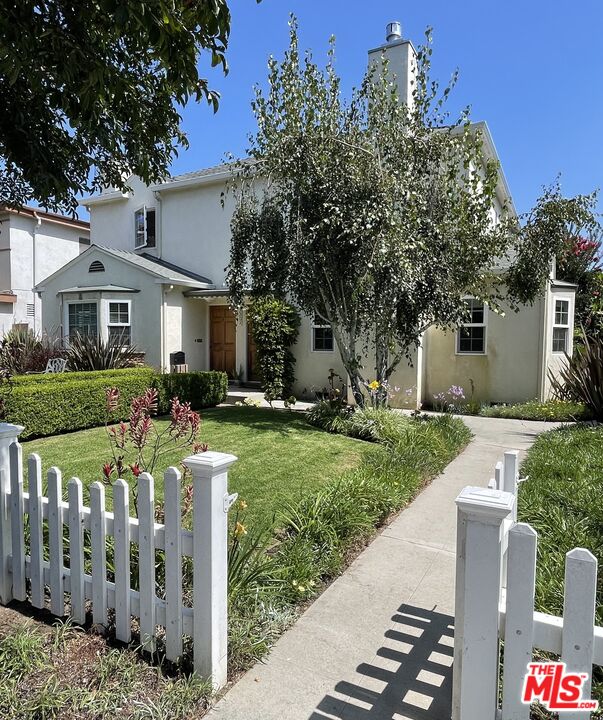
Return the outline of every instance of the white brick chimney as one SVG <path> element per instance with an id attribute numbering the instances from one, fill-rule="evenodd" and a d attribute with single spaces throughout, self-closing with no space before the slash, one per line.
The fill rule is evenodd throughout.
<path id="1" fill-rule="evenodd" d="M 402 36 L 402 30 L 400 22 L 390 22 L 386 27 L 386 43 L 369 51 L 369 68 L 380 65 L 383 57 L 387 58 L 388 64 L 388 74 L 397 87 L 400 101 L 412 105 L 414 85 L 417 69 L 416 52 L 410 40 L 404 40 Z"/>

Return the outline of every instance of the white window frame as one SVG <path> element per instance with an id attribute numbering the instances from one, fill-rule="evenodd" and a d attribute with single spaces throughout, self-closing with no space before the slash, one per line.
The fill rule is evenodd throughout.
<path id="1" fill-rule="evenodd" d="M 314 353 L 318 353 L 322 354 L 329 353 L 333 353 L 335 350 L 335 340 L 333 334 L 333 346 L 331 350 L 325 349 L 316 349 L 315 344 L 315 329 L 331 329 L 332 333 L 332 325 L 325 321 L 321 323 L 317 323 L 316 320 L 317 313 L 314 313 L 311 319 L 310 350 Z"/>
<path id="2" fill-rule="evenodd" d="M 151 211 L 155 212 L 155 243 L 156 245 L 157 225 L 156 227 L 157 219 L 156 208 L 153 206 L 148 206 L 144 205 L 134 210 L 134 249 L 137 250 L 143 249 L 148 246 L 147 227 L 147 213 Z M 137 216 L 141 211 L 143 215 L 143 238 L 144 242 L 142 244 L 138 244 Z"/>
<path id="3" fill-rule="evenodd" d="M 571 316 L 572 308 L 571 297 L 565 296 L 553 295 L 552 331 L 551 334 L 551 353 L 557 356 L 561 356 L 568 352 L 570 342 Z M 554 337 L 556 329 L 566 329 L 565 342 L 565 347 L 562 351 L 554 349 Z M 556 319 L 558 302 L 566 303 L 567 309 L 567 323 L 557 323 Z"/>
<path id="4" fill-rule="evenodd" d="M 105 321 L 106 333 L 105 338 L 108 343 L 110 335 L 110 328 L 126 327 L 130 327 L 130 344 L 132 341 L 132 302 L 128 299 L 119 299 L 113 298 L 104 300 L 105 308 Z M 128 319 L 127 323 L 120 322 L 114 323 L 110 321 L 110 304 L 123 304 L 127 305 Z"/>
<path id="5" fill-rule="evenodd" d="M 92 305 L 92 304 L 96 305 L 97 311 L 97 337 L 102 335 L 102 325 L 101 308 L 99 307 L 99 303 L 97 299 L 91 299 L 89 300 L 84 299 L 80 300 L 70 300 L 65 303 L 65 317 L 64 319 L 66 331 L 65 335 L 68 340 L 71 334 L 69 307 L 72 305 L 80 305 L 85 304 Z"/>
<path id="6" fill-rule="evenodd" d="M 462 356 L 483 356 L 487 355 L 488 327 L 488 304 L 483 302 L 483 323 L 461 322 L 456 332 L 455 349 L 455 354 Z M 460 351 L 461 329 L 465 327 L 469 328 L 474 327 L 483 327 L 484 331 L 484 347 L 483 351 Z M 472 296 L 463 296 L 463 301 L 479 301 L 479 299 Z"/>

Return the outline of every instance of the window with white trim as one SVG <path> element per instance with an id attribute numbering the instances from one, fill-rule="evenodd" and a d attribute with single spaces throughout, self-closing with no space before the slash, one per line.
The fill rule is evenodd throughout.
<path id="1" fill-rule="evenodd" d="M 95 337 L 98 335 L 98 306 L 96 302 L 79 302 L 75 303 L 69 303 L 68 308 L 68 336 L 73 336 L 77 334 Z"/>
<path id="2" fill-rule="evenodd" d="M 317 313 L 315 313 L 312 325 L 312 351 L 319 352 L 331 352 L 334 348 L 334 342 L 333 333 L 331 325 L 327 322 Z"/>
<path id="3" fill-rule="evenodd" d="M 110 344 L 122 345 L 122 346 L 131 344 L 131 332 L 130 301 L 108 301 L 108 340 Z"/>
<path id="4" fill-rule="evenodd" d="M 567 352 L 569 332 L 569 322 L 570 318 L 569 307 L 569 300 L 565 299 L 555 299 L 555 305 L 552 338 L 552 353 L 563 353 Z"/>
<path id="5" fill-rule="evenodd" d="M 134 215 L 135 231 L 135 249 L 147 247 L 155 247 L 156 241 L 156 224 L 155 209 L 144 206 L 135 211 Z"/>
<path id="6" fill-rule="evenodd" d="M 466 301 L 468 308 L 468 319 L 460 324 L 457 334 L 457 354 L 486 354 L 487 306 L 482 301 L 469 297 Z"/>

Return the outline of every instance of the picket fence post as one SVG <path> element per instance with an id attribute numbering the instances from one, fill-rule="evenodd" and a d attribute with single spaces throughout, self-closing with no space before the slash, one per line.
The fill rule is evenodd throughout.
<path id="1" fill-rule="evenodd" d="M 227 607 L 228 513 L 230 498 L 228 491 L 228 468 L 238 459 L 232 455 L 209 451 L 188 457 L 182 462 L 191 471 L 193 478 L 193 592 L 194 619 L 193 624 L 194 669 L 201 676 L 210 680 L 215 688 L 222 688 L 227 682 Z"/>
<path id="2" fill-rule="evenodd" d="M 12 578 L 9 568 L 9 559 L 12 553 L 11 523 L 10 518 L 11 510 L 9 500 L 11 487 L 10 466 L 10 446 L 17 441 L 19 436 L 24 429 L 22 426 L 6 423 L 0 423 L 0 603 L 6 604 L 12 600 Z"/>
<path id="3" fill-rule="evenodd" d="M 515 501 L 513 494 L 496 489 L 473 487 L 466 487 L 457 498 L 457 550 L 454 658 L 453 671 L 453 720 L 495 720 L 498 700 L 499 628 L 499 609 L 501 573 L 502 534 L 505 521 L 513 512 Z"/>

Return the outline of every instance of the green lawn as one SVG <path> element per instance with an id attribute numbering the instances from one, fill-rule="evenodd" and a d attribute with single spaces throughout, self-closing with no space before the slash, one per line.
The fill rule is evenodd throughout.
<path id="1" fill-rule="evenodd" d="M 272 522 L 274 514 L 286 503 L 294 503 L 346 469 L 358 465 L 366 443 L 347 437 L 327 434 L 308 425 L 300 413 L 257 408 L 224 407 L 201 411 L 202 422 L 199 440 L 209 444 L 210 449 L 235 454 L 239 459 L 230 470 L 229 489 L 248 502 L 247 521 L 263 523 Z M 42 457 L 44 472 L 54 464 L 62 470 L 64 481 L 73 476 L 79 477 L 85 486 L 102 477 L 101 466 L 111 457 L 105 428 L 97 428 L 73 433 L 23 442 L 24 457 L 35 451 Z M 185 455 L 180 451 L 167 454 L 155 474 L 157 500 L 161 502 L 163 493 L 162 476 L 163 470 L 170 465 L 178 466 Z M 167 421 L 159 420 L 157 425 L 164 426 Z"/>
<path id="2" fill-rule="evenodd" d="M 519 486 L 519 520 L 530 523 L 538 533 L 538 555 L 536 601 L 536 610 L 557 615 L 563 615 L 563 598 L 565 553 L 576 547 L 588 548 L 597 558 L 599 563 L 596 614 L 596 625 L 603 625 L 603 505 L 601 501 L 603 490 L 603 426 L 574 426 L 548 432 L 541 435 L 529 452 L 522 468 L 522 476 L 529 476 L 528 480 Z M 603 669 L 596 668 L 593 675 L 593 697 L 603 703 Z M 536 717 L 549 717 L 544 712 Z"/>

